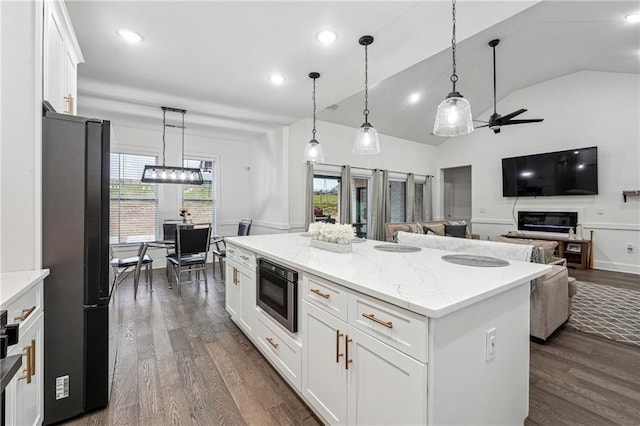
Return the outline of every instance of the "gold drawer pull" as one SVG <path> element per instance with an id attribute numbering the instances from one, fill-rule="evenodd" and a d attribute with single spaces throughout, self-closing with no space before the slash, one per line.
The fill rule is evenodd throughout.
<path id="1" fill-rule="evenodd" d="M 393 328 L 393 323 L 390 321 L 386 322 L 381 320 L 377 318 L 375 318 L 374 314 L 362 314 L 362 316 L 366 318 L 384 326 L 388 328 Z"/>
<path id="2" fill-rule="evenodd" d="M 351 360 L 349 358 L 349 343 L 353 341 L 354 340 L 350 339 L 348 335 L 345 335 L 345 354 L 346 352 L 345 359 L 345 369 L 348 370 L 349 368 L 349 364 L 354 362 Z"/>
<path id="3" fill-rule="evenodd" d="M 36 374 L 36 343 L 35 339 L 32 339 L 31 346 L 31 374 L 34 375 Z"/>
<path id="4" fill-rule="evenodd" d="M 249 257 L 244 255 L 241 255 L 240 257 L 245 260 L 249 260 Z"/>
<path id="5" fill-rule="evenodd" d="M 36 309 L 36 306 L 35 305 L 30 308 L 22 310 L 22 314 L 23 315 L 14 317 L 14 321 L 25 321 L 30 314 Z"/>
<path id="6" fill-rule="evenodd" d="M 279 344 L 274 342 L 272 338 L 267 337 L 266 339 L 268 343 L 270 343 L 273 348 L 276 349 L 278 348 Z"/>
<path id="7" fill-rule="evenodd" d="M 326 299 L 329 299 L 330 295 L 331 294 L 324 294 L 318 289 L 310 289 L 311 292 L 320 296 Z"/>
<path id="8" fill-rule="evenodd" d="M 239 282 L 238 277 L 237 275 L 238 271 L 234 266 L 233 271 L 234 275 L 233 278 L 233 282 L 236 286 Z"/>
<path id="9" fill-rule="evenodd" d="M 32 346 L 28 346 L 23 348 L 25 352 L 26 358 L 26 368 L 24 371 L 25 375 L 20 377 L 19 376 L 19 380 L 26 380 L 26 383 L 29 384 L 31 383 L 32 371 L 31 369 L 32 365 L 32 360 L 31 362 L 32 356 L 31 354 L 32 350 Z"/>
<path id="10" fill-rule="evenodd" d="M 340 337 L 344 336 L 342 335 L 344 334 L 340 333 L 340 330 L 336 330 L 336 363 L 340 363 L 339 362 L 340 357 L 344 356 L 344 354 L 339 353 L 339 347 Z"/>

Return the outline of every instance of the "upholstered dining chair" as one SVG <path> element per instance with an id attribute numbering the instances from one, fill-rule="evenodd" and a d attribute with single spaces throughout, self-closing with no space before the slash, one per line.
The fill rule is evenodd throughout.
<path id="1" fill-rule="evenodd" d="M 153 259 L 148 255 L 146 253 L 148 247 L 147 243 L 142 242 L 138 249 L 137 255 L 127 258 L 116 258 L 113 251 L 113 248 L 110 246 L 111 259 L 110 264 L 114 273 L 114 279 L 113 286 L 117 286 L 124 278 L 126 272 L 134 272 L 134 298 L 136 298 L 140 274 L 143 265 L 145 266 L 146 274 L 146 281 L 149 285 L 149 291 L 153 292 L 152 276 L 153 278 L 152 267 Z"/>
<path id="2" fill-rule="evenodd" d="M 224 238 L 220 238 L 213 241 L 215 249 L 211 250 L 214 256 L 213 263 L 213 273 L 215 278 L 215 268 L 216 258 L 218 261 L 221 273 L 221 282 L 223 282 L 224 284 L 225 276 L 226 244 Z M 237 236 L 244 236 L 249 235 L 252 223 L 252 219 L 246 219 L 242 218 L 238 225 Z"/>
<path id="3" fill-rule="evenodd" d="M 172 268 L 178 289 L 178 295 L 181 296 L 181 285 L 184 284 L 182 277 L 184 273 L 196 272 L 196 280 L 186 282 L 200 282 L 200 272 L 202 270 L 205 284 L 205 291 L 208 292 L 208 284 L 205 266 L 210 245 L 211 229 L 211 223 L 199 223 L 201 224 L 177 225 L 175 253 L 171 254 L 167 256 L 167 262 Z"/>

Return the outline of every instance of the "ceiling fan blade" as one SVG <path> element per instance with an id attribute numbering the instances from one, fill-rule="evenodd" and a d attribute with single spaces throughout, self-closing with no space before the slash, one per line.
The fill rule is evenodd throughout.
<path id="1" fill-rule="evenodd" d="M 489 123 L 488 121 L 473 119 L 474 122 Z"/>
<path id="2" fill-rule="evenodd" d="M 502 122 L 507 121 L 511 119 L 527 111 L 527 109 L 520 109 L 518 110 L 513 112 L 505 115 L 501 117 Z"/>
<path id="3" fill-rule="evenodd" d="M 476 129 L 484 127 L 488 127 L 489 125 L 490 124 L 486 124 L 484 125 L 478 126 L 474 126 L 474 129 Z"/>
<path id="4" fill-rule="evenodd" d="M 517 120 L 510 120 L 506 122 L 502 122 L 501 125 L 506 125 L 521 124 L 539 122 L 541 122 L 545 119 L 521 119 Z"/>

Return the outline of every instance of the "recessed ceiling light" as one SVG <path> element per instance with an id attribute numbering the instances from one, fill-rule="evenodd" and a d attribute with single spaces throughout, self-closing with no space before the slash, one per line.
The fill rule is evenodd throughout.
<path id="1" fill-rule="evenodd" d="M 325 30 L 320 32 L 317 36 L 317 40 L 324 44 L 328 44 L 332 43 L 337 40 L 338 36 L 336 32 L 329 30 Z"/>
<path id="2" fill-rule="evenodd" d="M 640 22 L 640 14 L 631 14 L 624 17 L 627 22 L 634 23 Z"/>
<path id="3" fill-rule="evenodd" d="M 415 103 L 419 101 L 421 97 L 420 93 L 414 93 L 409 96 L 409 100 L 411 103 Z"/>
<path id="4" fill-rule="evenodd" d="M 269 78 L 272 83 L 278 85 L 283 84 L 285 80 L 285 77 L 281 75 L 277 74 L 272 74 Z"/>
<path id="5" fill-rule="evenodd" d="M 131 30 L 127 29 L 118 29 L 118 34 L 126 41 L 130 43 L 138 43 L 142 41 L 143 37 L 139 34 Z"/>

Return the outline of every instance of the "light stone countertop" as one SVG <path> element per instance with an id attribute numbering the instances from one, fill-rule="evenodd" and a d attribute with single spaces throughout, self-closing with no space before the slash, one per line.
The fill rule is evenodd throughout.
<path id="1" fill-rule="evenodd" d="M 254 252 L 260 257 L 265 257 L 301 272 L 307 272 L 368 295 L 428 317 L 438 318 L 510 289 L 529 282 L 551 270 L 551 266 L 525 262 L 509 261 L 510 265 L 505 267 L 475 267 L 458 265 L 442 261 L 441 257 L 452 252 L 422 248 L 420 252 L 406 253 L 385 252 L 374 249 L 376 245 L 391 244 L 386 242 L 367 240 L 363 243 L 353 243 L 351 253 L 337 253 L 310 247 L 311 237 L 288 233 L 237 237 L 225 237 L 225 241 Z"/>
<path id="2" fill-rule="evenodd" d="M 43 269 L 41 270 L 31 270 L 12 272 L 8 272 L 0 273 L 0 309 L 6 309 L 10 304 L 21 296 L 34 284 L 42 280 L 49 275 L 49 269 Z"/>

